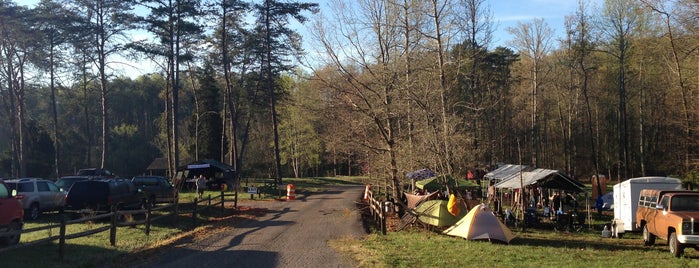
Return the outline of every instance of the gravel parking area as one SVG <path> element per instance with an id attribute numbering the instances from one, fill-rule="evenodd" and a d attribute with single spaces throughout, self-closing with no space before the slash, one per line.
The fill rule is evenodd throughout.
<path id="1" fill-rule="evenodd" d="M 220 231 L 170 247 L 147 258 L 134 266 L 141 267 L 356 267 L 354 261 L 344 257 L 328 246 L 328 241 L 349 236 L 360 237 L 366 234 L 362 226 L 361 216 L 355 204 L 363 195 L 364 186 L 332 186 L 322 192 L 305 195 L 297 190 L 295 201 L 245 201 L 238 205 L 260 209 L 266 212 L 248 220 L 231 222 L 231 226 Z"/>

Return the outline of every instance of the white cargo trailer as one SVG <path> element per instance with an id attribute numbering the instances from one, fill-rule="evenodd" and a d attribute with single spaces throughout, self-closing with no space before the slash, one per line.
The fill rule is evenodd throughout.
<path id="1" fill-rule="evenodd" d="M 617 184 L 613 186 L 614 214 L 614 218 L 612 226 L 612 231 L 614 235 L 618 237 L 626 231 L 637 231 L 636 220 L 636 212 L 639 197 L 641 189 L 681 189 L 681 180 L 675 178 L 663 177 L 642 177 L 638 178 L 632 178 Z"/>

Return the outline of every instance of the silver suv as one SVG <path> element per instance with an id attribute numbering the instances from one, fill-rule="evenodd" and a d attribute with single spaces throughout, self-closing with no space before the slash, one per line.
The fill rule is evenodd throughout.
<path id="1" fill-rule="evenodd" d="M 21 202 L 25 212 L 25 218 L 29 220 L 37 220 L 43 211 L 52 211 L 59 210 L 64 206 L 66 193 L 65 191 L 61 191 L 52 181 L 35 178 L 24 178 L 22 179 L 5 180 L 5 182 L 10 191 L 16 190 L 17 194 L 15 197 Z"/>

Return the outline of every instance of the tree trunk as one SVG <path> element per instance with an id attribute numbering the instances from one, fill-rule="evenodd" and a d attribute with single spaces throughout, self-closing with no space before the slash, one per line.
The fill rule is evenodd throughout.
<path id="1" fill-rule="evenodd" d="M 54 172 L 56 177 L 60 177 L 59 158 L 60 154 L 58 137 L 59 137 L 57 106 L 55 80 L 55 68 L 54 55 L 55 49 L 53 40 L 49 41 L 50 42 L 49 57 L 50 79 L 50 100 L 52 121 L 53 125 L 52 126 L 53 130 L 52 136 L 52 140 L 54 148 Z M 53 33 L 50 37 L 53 39 Z"/>
<path id="2" fill-rule="evenodd" d="M 442 16 L 436 0 L 432 0 L 433 8 L 435 39 L 437 46 L 437 56 L 439 72 L 440 90 L 439 88 L 440 96 L 441 122 L 442 126 L 442 140 L 441 145 L 443 148 L 443 167 L 445 168 L 444 172 L 447 174 L 452 174 L 452 162 L 451 155 L 450 128 L 448 124 L 449 120 L 447 110 L 447 84 L 445 71 L 444 48 L 443 49 L 442 30 L 440 25 Z"/>

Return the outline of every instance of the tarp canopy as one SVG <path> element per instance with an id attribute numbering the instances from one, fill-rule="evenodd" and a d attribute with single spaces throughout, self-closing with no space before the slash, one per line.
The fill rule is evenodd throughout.
<path id="1" fill-rule="evenodd" d="M 508 244 L 514 238 L 514 234 L 494 215 L 488 206 L 484 204 L 480 204 L 469 211 L 467 215 L 465 216 L 452 226 L 442 233 L 453 236 L 457 236 L 465 238 L 469 240 L 486 240 L 492 242 L 500 242 Z"/>
<path id="2" fill-rule="evenodd" d="M 429 169 L 425 168 L 425 169 L 416 170 L 411 172 L 406 173 L 406 178 L 410 179 L 419 180 L 430 178 L 436 176 L 436 173 Z"/>
<path id="3" fill-rule="evenodd" d="M 441 189 L 443 185 L 440 183 L 436 177 L 431 178 L 418 181 L 415 182 L 415 187 L 428 191 L 435 191 Z"/>
<path id="4" fill-rule="evenodd" d="M 210 159 L 206 159 L 196 162 L 190 163 L 184 166 L 178 167 L 177 171 L 181 171 L 188 170 L 192 173 L 197 173 L 197 175 L 202 173 L 205 175 L 210 175 L 207 173 L 226 172 L 235 172 L 233 167 L 215 160 Z"/>
<path id="5" fill-rule="evenodd" d="M 416 195 L 408 193 L 404 193 L 406 197 L 407 201 L 407 207 L 411 209 L 416 207 L 422 202 L 426 200 L 430 200 L 438 198 L 437 197 L 438 192 L 433 192 L 433 193 L 426 195 Z"/>
<path id="6" fill-rule="evenodd" d="M 447 184 L 451 187 L 460 189 L 473 188 L 479 187 L 479 185 L 474 182 L 467 180 L 461 179 L 455 180 L 450 177 L 447 179 L 442 176 L 440 177 L 435 177 L 415 182 L 415 186 L 420 189 L 428 191 L 434 191 L 442 189 L 445 186 L 443 182 L 446 180 Z M 458 183 L 458 188 L 457 185 L 457 181 Z"/>
<path id="7" fill-rule="evenodd" d="M 415 210 L 418 215 L 418 219 L 423 223 L 439 227 L 444 227 L 452 225 L 461 219 L 465 215 L 463 212 L 456 216 L 450 214 L 447 207 L 449 201 L 445 200 L 428 200 L 421 203 Z M 460 202 L 458 202 L 458 206 L 460 211 L 466 211 L 465 206 Z"/>
<path id="8" fill-rule="evenodd" d="M 533 169 L 535 170 L 514 173 L 505 178 L 494 186 L 497 188 L 505 188 L 518 189 L 524 186 L 524 187 L 534 185 L 553 189 L 557 189 L 574 192 L 582 192 L 584 187 L 583 184 L 571 178 L 565 174 L 557 170 L 543 169 Z"/>
<path id="9" fill-rule="evenodd" d="M 209 159 L 193 162 L 186 165 L 178 167 L 176 175 L 173 181 L 180 188 L 194 188 L 194 177 L 202 175 L 206 178 L 209 189 L 219 189 L 223 184 L 227 184 L 231 187 L 236 174 L 233 167 L 215 160 Z"/>
<path id="10" fill-rule="evenodd" d="M 524 171 L 531 170 L 530 166 L 522 165 L 517 165 L 507 164 L 487 173 L 484 178 L 488 180 L 496 180 L 500 181 L 514 174 L 518 174 L 520 171 Z"/>

